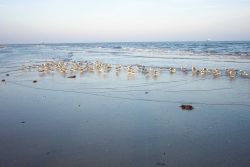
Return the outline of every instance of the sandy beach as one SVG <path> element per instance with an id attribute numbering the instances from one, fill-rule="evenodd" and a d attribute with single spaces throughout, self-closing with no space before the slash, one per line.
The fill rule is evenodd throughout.
<path id="1" fill-rule="evenodd" d="M 250 62 L 248 55 L 222 54 L 215 54 L 181 51 L 175 52 L 175 49 L 166 51 L 160 47 L 156 48 L 142 47 L 138 44 L 128 44 L 75 44 L 45 45 L 7 45 L 0 49 L 0 120 L 1 124 L 0 129 L 0 166 L 51 166 L 55 167 L 72 166 L 143 167 L 162 166 L 195 166 L 212 167 L 248 166 L 250 153 L 250 136 L 249 132 L 250 124 L 250 80 L 249 76 Z M 188 110 L 183 110 L 180 105 L 190 105 L 194 108 Z M 214 70 L 220 68 L 220 73 L 216 77 Z M 231 72 L 227 69 L 234 69 L 238 73 Z M 193 72 L 191 67 L 196 67 L 197 71 Z M 207 71 L 203 76 L 204 67 Z"/>

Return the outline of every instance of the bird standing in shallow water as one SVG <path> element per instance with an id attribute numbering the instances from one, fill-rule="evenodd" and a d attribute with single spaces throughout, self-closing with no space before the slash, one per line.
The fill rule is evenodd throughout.
<path id="1" fill-rule="evenodd" d="M 236 70 L 231 68 L 232 69 L 226 69 L 226 74 L 231 78 L 235 78 L 237 74 L 237 71 Z"/>
<path id="2" fill-rule="evenodd" d="M 217 68 L 212 71 L 212 72 L 215 78 L 216 77 L 217 77 L 221 75 L 221 73 L 220 69 L 217 69 Z"/>
<path id="3" fill-rule="evenodd" d="M 247 72 L 240 70 L 240 76 L 246 78 L 250 77 L 249 76 L 249 74 Z"/>
<path id="4" fill-rule="evenodd" d="M 170 67 L 169 69 L 170 73 L 176 73 L 176 69 L 174 67 Z"/>

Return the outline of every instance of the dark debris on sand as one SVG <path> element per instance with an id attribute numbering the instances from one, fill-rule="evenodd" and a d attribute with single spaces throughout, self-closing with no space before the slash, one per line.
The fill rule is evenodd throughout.
<path id="1" fill-rule="evenodd" d="M 76 76 L 74 75 L 73 76 L 69 76 L 66 78 L 76 78 Z"/>
<path id="2" fill-rule="evenodd" d="M 33 80 L 33 83 L 37 83 L 37 80 Z"/>
<path id="3" fill-rule="evenodd" d="M 183 110 L 193 110 L 195 108 L 191 105 L 182 105 L 179 107 Z"/>

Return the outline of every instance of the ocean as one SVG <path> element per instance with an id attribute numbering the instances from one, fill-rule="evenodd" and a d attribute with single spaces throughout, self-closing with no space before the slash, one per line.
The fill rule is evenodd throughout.
<path id="1" fill-rule="evenodd" d="M 126 64 L 140 64 L 149 65 L 172 66 L 178 67 L 194 65 L 200 67 L 206 66 L 212 68 L 216 67 L 221 68 L 239 68 L 243 70 L 249 70 L 250 46 L 250 42 L 238 41 L 240 42 L 218 42 L 207 41 L 203 42 L 149 42 L 145 43 L 141 42 L 135 43 L 94 43 L 72 44 L 37 44 L 3 45 L 0 49 L 1 66 L 8 63 L 12 58 L 23 62 L 27 61 L 54 60 L 58 59 L 71 60 L 101 60 L 109 62 L 107 63 Z"/>

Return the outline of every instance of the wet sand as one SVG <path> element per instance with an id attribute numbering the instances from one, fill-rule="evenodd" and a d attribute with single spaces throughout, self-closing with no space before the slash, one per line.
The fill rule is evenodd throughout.
<path id="1" fill-rule="evenodd" d="M 137 74 L 131 78 L 126 72 L 121 72 L 118 76 L 114 71 L 104 75 L 96 72 L 77 73 L 75 78 L 69 78 L 56 72 L 42 75 L 36 71 L 16 71 L 12 69 L 8 72 L 9 76 L 1 72 L 1 78 L 6 80 L 0 84 L 0 104 L 1 108 L 0 117 L 1 124 L 0 129 L 1 136 L 0 141 L 0 166 L 109 166 L 132 166 L 136 167 L 141 166 L 201 166 L 206 167 L 216 166 L 220 167 L 241 166 L 247 166 L 250 162 L 250 136 L 249 132 L 250 124 L 250 106 L 249 102 L 250 94 L 249 79 L 243 78 L 230 79 L 227 75 L 215 79 L 212 75 L 204 77 L 193 76 L 191 72 L 187 74 L 179 72 L 175 74 L 164 72 L 158 77 L 148 78 L 141 74 Z M 190 104 L 195 108 L 190 111 L 180 109 L 181 104 Z"/>
<path id="2" fill-rule="evenodd" d="M 119 48 L 115 48 L 119 44 L 76 44 L 68 45 L 64 44 L 52 45 L 7 45 L 0 50 L 0 166 L 23 167 L 43 166 L 60 167 L 76 166 L 139 167 L 166 166 L 177 167 L 181 166 L 224 167 L 234 167 L 249 166 L 250 160 L 250 111 L 250 79 L 241 75 L 240 70 L 249 71 L 250 60 L 246 55 L 242 57 L 207 55 L 203 48 L 213 45 L 212 50 L 217 45 L 225 49 L 218 49 L 227 52 L 227 48 L 235 48 L 243 51 L 249 43 L 237 44 L 211 43 L 184 43 L 183 46 L 188 46 L 195 49 L 200 48 L 204 55 L 191 55 L 185 52 L 179 55 L 173 55 L 163 48 L 173 45 L 174 51 L 179 48 L 185 50 L 177 43 L 124 44 Z M 90 62 L 99 60 L 112 65 L 110 72 L 108 65 L 102 66 L 102 70 L 87 68 L 74 71 L 76 67 L 65 70 L 62 66 L 59 70 L 47 70 L 46 66 L 40 68 L 42 64 L 52 61 L 78 62 L 84 59 Z M 200 70 L 205 67 L 211 69 L 221 68 L 220 75 L 215 75 L 212 71 L 204 75 Z M 139 64 L 153 70 L 145 71 L 134 67 Z M 183 110 L 181 105 L 191 105 L 193 110 Z M 200 71 L 192 72 L 192 64 Z M 118 63 L 122 65 L 123 69 L 119 71 Z M 186 72 L 181 70 L 181 66 L 187 68 Z M 225 70 L 233 68 L 237 70 L 237 74 L 232 70 Z M 132 65 L 131 69 L 128 65 Z"/>

